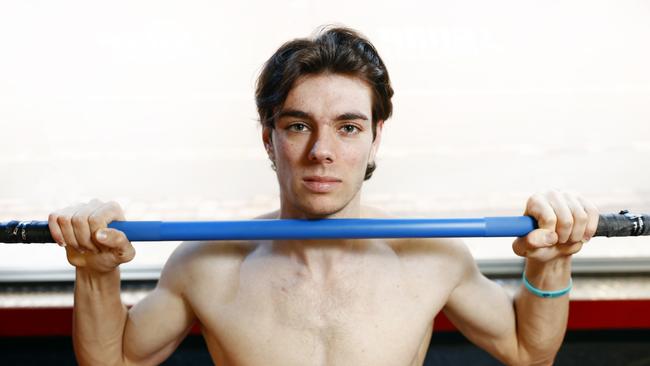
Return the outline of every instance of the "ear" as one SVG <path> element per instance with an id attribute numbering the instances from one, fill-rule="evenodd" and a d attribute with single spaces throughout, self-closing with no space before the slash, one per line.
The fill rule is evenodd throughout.
<path id="1" fill-rule="evenodd" d="M 375 162 L 376 156 L 379 146 L 381 142 L 381 138 L 382 134 L 384 121 L 380 119 L 377 123 L 376 128 L 376 132 L 374 141 L 372 142 L 370 154 L 368 162 Z"/>
<path id="2" fill-rule="evenodd" d="M 270 126 L 266 126 L 264 127 L 263 128 L 262 135 L 263 143 L 269 157 L 273 157 L 273 145 L 272 136 L 273 128 L 269 127 Z"/>

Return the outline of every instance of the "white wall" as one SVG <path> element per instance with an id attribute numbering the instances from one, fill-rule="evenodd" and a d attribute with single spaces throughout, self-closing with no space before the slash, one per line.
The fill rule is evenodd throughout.
<path id="1" fill-rule="evenodd" d="M 650 211 L 648 156 L 650 152 L 650 3 L 646 1 L 362 1 L 259 1 L 251 2 L 179 1 L 0 1 L 0 219 L 40 219 L 53 209 L 93 197 L 118 200 L 125 205 L 130 218 L 246 218 L 276 205 L 276 182 L 261 145 L 253 97 L 254 81 L 264 61 L 287 39 L 307 36 L 319 25 L 338 22 L 360 30 L 373 41 L 388 66 L 396 90 L 394 118 L 387 123 L 377 172 L 366 188 L 366 200 L 403 215 L 483 215 L 522 212 L 526 197 L 537 190 L 558 187 L 581 192 L 605 210 L 628 208 Z"/>

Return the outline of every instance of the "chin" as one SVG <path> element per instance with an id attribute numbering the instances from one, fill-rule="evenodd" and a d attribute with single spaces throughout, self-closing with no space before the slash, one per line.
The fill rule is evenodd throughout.
<path id="1" fill-rule="evenodd" d="M 304 214 L 309 218 L 324 218 L 335 215 L 345 209 L 346 204 L 341 202 L 331 202 L 334 200 L 318 199 L 313 200 L 309 200 L 306 202 L 301 202 L 297 205 Z"/>

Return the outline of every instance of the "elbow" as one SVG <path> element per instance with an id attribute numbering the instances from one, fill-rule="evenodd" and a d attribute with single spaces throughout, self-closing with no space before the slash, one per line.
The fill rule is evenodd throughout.
<path id="1" fill-rule="evenodd" d="M 557 350 L 553 352 L 538 353 L 536 354 L 531 354 L 525 351 L 520 351 L 515 355 L 511 355 L 511 357 L 505 357 L 501 361 L 505 364 L 511 366 L 552 366 L 554 363 L 557 354 Z"/>
<path id="2" fill-rule="evenodd" d="M 118 360 L 110 360 L 99 358 L 86 357 L 82 357 L 76 356 L 77 364 L 81 366 L 94 366 L 98 365 L 115 366 L 125 366 L 130 364 L 126 362 Z"/>
<path id="3" fill-rule="evenodd" d="M 552 366 L 554 363 L 555 356 L 551 358 L 536 360 L 525 360 L 525 362 L 520 362 L 515 365 L 521 366 L 525 366 L 523 365 L 530 366 Z"/>
<path id="4" fill-rule="evenodd" d="M 553 365 L 557 355 L 562 345 L 562 337 L 556 337 L 542 341 L 539 340 L 543 337 L 538 336 L 532 337 L 538 341 L 536 342 L 527 342 L 520 340 L 516 341 L 516 346 L 510 349 L 509 356 L 506 360 L 502 360 L 505 364 L 519 366 L 519 365 L 534 366 L 542 366 Z"/>
<path id="5" fill-rule="evenodd" d="M 505 363 L 506 365 L 515 366 L 550 366 L 554 364 L 554 361 L 555 357 L 553 357 L 549 359 L 533 360 L 517 360 L 512 363 L 507 362 Z"/>

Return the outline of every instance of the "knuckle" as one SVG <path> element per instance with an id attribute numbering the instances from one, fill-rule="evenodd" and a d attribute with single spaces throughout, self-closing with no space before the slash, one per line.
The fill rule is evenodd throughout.
<path id="1" fill-rule="evenodd" d="M 594 237 L 597 231 L 597 226 L 588 226 L 586 233 L 590 239 L 593 235 Z"/>
<path id="2" fill-rule="evenodd" d="M 540 221 L 547 225 L 557 227 L 558 223 L 558 219 L 557 216 L 553 215 L 543 215 Z"/>
<path id="3" fill-rule="evenodd" d="M 554 188 L 547 191 L 546 194 L 547 197 L 558 198 L 562 196 L 562 191 L 556 188 Z"/>
<path id="4" fill-rule="evenodd" d="M 88 221 L 91 226 L 96 227 L 102 226 L 105 222 L 104 221 L 101 217 L 96 214 L 92 214 L 88 217 Z"/>
<path id="5" fill-rule="evenodd" d="M 561 194 L 567 199 L 572 199 L 570 200 L 577 199 L 578 199 L 579 196 L 574 192 L 570 191 L 562 191 Z"/>
<path id="6" fill-rule="evenodd" d="M 48 216 L 48 222 L 51 223 L 57 223 L 58 214 L 54 213 L 50 213 Z"/>
<path id="7" fill-rule="evenodd" d="M 105 205 L 107 205 L 105 206 L 113 210 L 121 210 L 121 206 L 116 201 L 110 200 L 112 201 L 108 201 Z"/>
<path id="8" fill-rule="evenodd" d="M 71 218 L 71 222 L 73 227 L 78 228 L 84 225 L 85 221 L 86 221 L 84 217 L 79 215 L 76 215 Z"/>
<path id="9" fill-rule="evenodd" d="M 121 242 L 125 242 L 128 243 L 128 240 L 125 233 L 124 232 L 119 230 L 115 230 L 116 235 L 116 239 Z"/>
<path id="10" fill-rule="evenodd" d="M 557 226 L 561 229 L 567 229 L 572 227 L 573 225 L 573 220 L 569 218 L 566 217 L 562 217 L 557 219 Z"/>
<path id="11" fill-rule="evenodd" d="M 546 199 L 540 195 L 536 194 L 528 198 L 527 202 L 526 203 L 526 207 L 528 211 L 536 211 L 539 207 L 543 205 L 544 200 Z"/>
<path id="12" fill-rule="evenodd" d="M 584 232 L 572 232 L 570 236 L 570 240 L 573 242 L 579 242 L 584 239 Z"/>
<path id="13" fill-rule="evenodd" d="M 122 209 L 120 205 L 116 202 L 114 201 L 109 201 L 101 206 L 100 210 L 99 210 L 105 218 L 106 219 L 113 219 L 117 217 L 121 217 L 122 215 Z"/>
<path id="14" fill-rule="evenodd" d="M 125 233 L 120 231 L 118 235 L 117 240 L 118 241 L 124 245 L 128 247 L 132 247 L 132 246 Z"/>
<path id="15" fill-rule="evenodd" d="M 530 204 L 534 204 L 544 200 L 543 196 L 539 193 L 535 193 L 529 197 L 527 203 Z"/>
<path id="16" fill-rule="evenodd" d="M 70 217 L 64 215 L 60 215 L 56 217 L 56 222 L 61 226 L 65 226 L 69 224 L 70 222 Z"/>
<path id="17" fill-rule="evenodd" d="M 589 217 L 587 213 L 583 210 L 581 210 L 575 213 L 575 220 L 579 222 L 583 223 L 587 222 Z"/>

